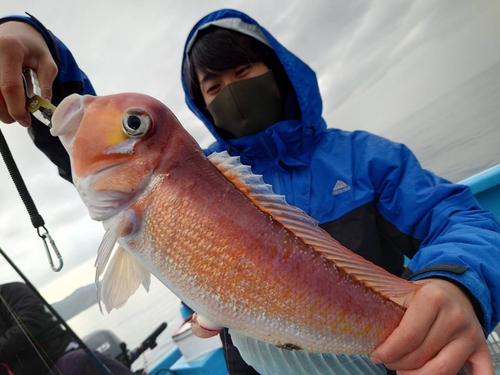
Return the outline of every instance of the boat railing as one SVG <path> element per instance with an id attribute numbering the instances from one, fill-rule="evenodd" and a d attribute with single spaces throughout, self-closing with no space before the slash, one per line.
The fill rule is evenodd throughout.
<path id="1" fill-rule="evenodd" d="M 461 184 L 469 186 L 471 190 L 483 208 L 487 209 L 494 213 L 496 217 L 500 220 L 500 164 L 468 178 L 460 182 Z M 500 325 L 488 336 L 488 343 L 494 366 L 496 375 L 500 375 Z"/>
<path id="2" fill-rule="evenodd" d="M 500 221 L 500 164 L 499 164 L 488 169 L 470 177 L 460 182 L 460 184 L 467 185 L 475 196 L 483 208 L 487 209 L 493 212 Z"/>

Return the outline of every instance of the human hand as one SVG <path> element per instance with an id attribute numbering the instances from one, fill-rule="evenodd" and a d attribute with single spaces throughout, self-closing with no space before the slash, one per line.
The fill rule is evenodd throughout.
<path id="1" fill-rule="evenodd" d="M 463 363 L 468 362 L 474 375 L 494 375 L 492 362 L 483 330 L 474 312 L 472 304 L 466 294 L 454 283 L 441 279 L 424 279 L 416 282 L 423 285 L 420 289 L 401 300 L 395 301 L 408 308 L 398 328 L 380 345 L 371 354 L 372 360 L 376 363 L 382 363 L 389 369 L 398 370 L 398 375 L 456 375 Z"/>
<path id="2" fill-rule="evenodd" d="M 52 96 L 52 84 L 58 72 L 57 66 L 53 59 L 42 35 L 32 26 L 24 22 L 10 21 L 0 24 L 0 121 L 7 123 L 18 122 L 24 126 L 30 126 L 31 119 L 25 107 L 26 101 L 22 76 L 24 70 L 30 68 L 37 72 L 42 97 L 49 100 Z"/>

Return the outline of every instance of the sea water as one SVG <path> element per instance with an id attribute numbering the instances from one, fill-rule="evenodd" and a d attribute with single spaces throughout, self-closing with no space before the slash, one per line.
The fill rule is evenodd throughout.
<path id="1" fill-rule="evenodd" d="M 423 167 L 454 182 L 459 182 L 468 177 L 500 163 L 500 62 L 499 62 L 427 106 L 408 117 L 392 125 L 379 134 L 389 139 L 406 144 L 416 155 Z"/>

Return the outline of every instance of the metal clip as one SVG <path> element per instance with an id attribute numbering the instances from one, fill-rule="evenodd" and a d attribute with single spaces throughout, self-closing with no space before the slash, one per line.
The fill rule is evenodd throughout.
<path id="1" fill-rule="evenodd" d="M 29 93 L 28 83 L 24 74 L 22 76 L 24 85 L 26 100 L 26 109 L 37 119 L 43 124 L 50 128 L 52 127 L 51 119 L 56 107 L 51 103 L 47 100 L 38 95 L 33 92 L 31 97 Z M 31 74 L 31 78 L 32 80 L 35 74 L 34 71 L 28 70 L 25 72 Z"/>
<path id="2" fill-rule="evenodd" d="M 55 111 L 56 107 L 46 100 L 41 97 L 37 95 L 33 95 L 26 103 L 26 109 L 36 118 L 45 125 L 50 128 L 52 127 L 51 120 L 54 111 Z"/>
<path id="3" fill-rule="evenodd" d="M 55 243 L 55 242 L 49 234 L 48 230 L 43 226 L 42 227 L 45 231 L 45 233 L 41 234 L 40 232 L 40 228 L 41 227 L 37 228 L 38 235 L 42 238 L 50 265 L 54 272 L 58 272 L 62 269 L 63 265 L 63 260 L 61 255 Z M 57 257 L 59 261 L 59 266 L 55 268 L 52 258 L 49 246 L 48 247 L 47 239 L 50 243 L 54 253 Z"/>

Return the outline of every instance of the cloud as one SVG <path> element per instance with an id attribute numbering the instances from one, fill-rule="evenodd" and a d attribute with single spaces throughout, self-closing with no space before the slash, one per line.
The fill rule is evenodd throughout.
<path id="1" fill-rule="evenodd" d="M 498 0 L 482 0 L 472 3 L 462 0 L 404 2 L 396 1 L 293 0 L 265 1 L 192 1 L 186 2 L 159 0 L 144 2 L 125 0 L 70 2 L 63 0 L 24 0 L 12 1 L 0 0 L 3 14 L 31 12 L 68 45 L 100 95 L 130 91 L 142 92 L 156 97 L 169 106 L 186 128 L 202 146 L 207 146 L 213 139 L 200 122 L 186 107 L 180 81 L 180 66 L 185 38 L 194 23 L 210 11 L 225 7 L 240 9 L 254 17 L 289 49 L 306 61 L 317 72 L 324 101 L 324 116 L 329 126 L 349 129 L 360 128 L 377 132 L 408 116 L 487 67 L 500 60 L 497 38 L 500 30 L 493 14 L 498 14 Z M 32 145 L 25 130 L 16 125 L 1 125 L 28 186 L 38 207 L 67 262 L 63 272 L 69 272 L 80 262 L 94 257 L 103 232 L 100 223 L 91 222 L 73 186 L 57 176 L 56 168 Z M 42 245 L 4 169 L 0 166 L 0 246 L 16 260 L 36 285 L 43 286 L 59 277 L 50 271 Z M 3 281 L 12 277 L 4 263 L 0 263 Z"/>
<path id="2" fill-rule="evenodd" d="M 361 95 L 379 82 L 393 68 L 427 42 L 438 43 L 456 29 L 463 17 L 464 3 L 459 7 L 457 3 L 450 0 L 438 3 L 425 1 L 419 2 L 392 2 L 385 4 L 374 2 L 371 7 L 366 7 L 355 17 L 351 18 L 351 24 L 346 27 L 349 33 L 342 33 L 342 37 L 333 41 L 336 47 L 327 49 L 328 53 L 315 64 L 323 72 L 320 76 L 322 86 L 330 99 L 329 111 L 334 111 L 354 95 Z"/>

